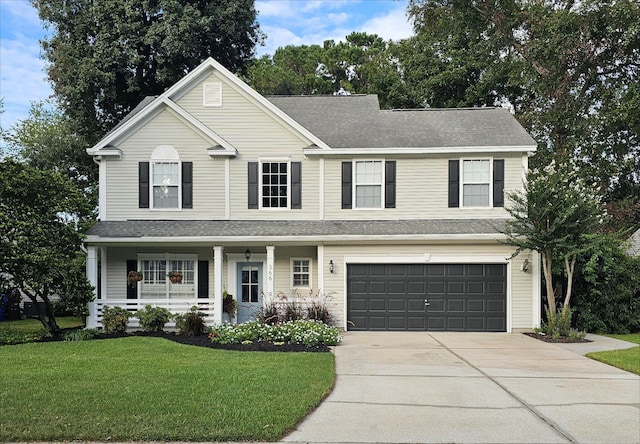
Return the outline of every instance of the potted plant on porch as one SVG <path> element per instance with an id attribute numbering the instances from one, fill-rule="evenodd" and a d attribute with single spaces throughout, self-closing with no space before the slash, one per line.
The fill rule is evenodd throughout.
<path id="1" fill-rule="evenodd" d="M 133 270 L 132 270 L 128 272 L 127 279 L 130 284 L 134 284 L 142 280 L 143 278 L 143 273 L 139 271 Z"/>
<path id="2" fill-rule="evenodd" d="M 228 315 L 229 321 L 235 317 L 237 310 L 237 302 L 233 295 L 228 293 L 226 289 L 223 292 L 223 312 Z"/>
<path id="3" fill-rule="evenodd" d="M 183 274 L 177 271 L 172 271 L 168 273 L 169 280 L 173 283 L 181 283 L 183 279 Z"/>

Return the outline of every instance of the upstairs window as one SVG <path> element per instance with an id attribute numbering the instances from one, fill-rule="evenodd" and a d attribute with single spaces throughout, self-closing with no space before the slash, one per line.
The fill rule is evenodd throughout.
<path id="1" fill-rule="evenodd" d="M 268 159 L 257 162 L 248 162 L 248 193 L 247 200 L 249 209 L 302 209 L 302 163 L 285 160 Z"/>
<path id="2" fill-rule="evenodd" d="M 455 208 L 460 207 L 479 208 L 504 207 L 505 163 L 505 159 L 450 159 L 448 163 L 448 208 Z"/>
<path id="3" fill-rule="evenodd" d="M 289 167 L 288 162 L 263 162 L 261 165 L 262 169 L 261 178 L 262 183 L 261 190 L 262 208 L 289 208 Z"/>
<path id="4" fill-rule="evenodd" d="M 342 209 L 371 209 L 396 208 L 396 162 L 379 160 L 357 160 L 352 162 L 342 162 Z"/>
<path id="5" fill-rule="evenodd" d="M 152 164 L 153 192 L 153 208 L 179 208 L 179 187 L 180 183 L 179 176 L 179 164 L 176 162 L 157 162 Z"/>
<path id="6" fill-rule="evenodd" d="M 382 208 L 383 174 L 382 161 L 355 161 L 355 185 L 354 189 L 355 197 L 355 208 Z"/>
<path id="7" fill-rule="evenodd" d="M 489 159 L 481 159 L 479 160 L 464 160 L 462 164 L 462 202 L 464 207 L 486 207 L 490 206 L 491 165 Z"/>
<path id="8" fill-rule="evenodd" d="M 169 145 L 161 145 L 155 149 L 149 162 L 139 162 L 138 168 L 139 208 L 168 209 L 193 208 L 193 162 L 182 162 L 177 151 Z"/>

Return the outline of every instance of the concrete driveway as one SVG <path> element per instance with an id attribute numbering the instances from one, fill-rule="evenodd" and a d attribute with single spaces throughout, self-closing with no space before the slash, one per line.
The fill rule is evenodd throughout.
<path id="1" fill-rule="evenodd" d="M 589 359 L 579 354 L 585 350 L 545 343 L 521 334 L 495 333 L 420 333 L 391 332 L 379 333 L 348 332 L 341 345 L 335 348 L 337 377 L 335 388 L 331 395 L 284 440 L 289 442 L 346 443 L 600 443 L 640 443 L 640 377 Z"/>

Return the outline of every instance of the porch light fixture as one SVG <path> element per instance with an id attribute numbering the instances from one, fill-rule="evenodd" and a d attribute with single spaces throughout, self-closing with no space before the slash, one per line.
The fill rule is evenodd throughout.
<path id="1" fill-rule="evenodd" d="M 249 248 L 247 248 L 244 254 L 247 261 L 248 263 L 250 259 L 252 254 Z"/>
<path id="2" fill-rule="evenodd" d="M 329 263 L 329 271 L 332 275 L 334 273 L 335 269 L 334 265 L 333 260 L 330 260 Z"/>
<path id="3" fill-rule="evenodd" d="M 521 266 L 521 271 L 525 272 L 526 273 L 528 271 L 529 267 L 529 262 L 528 258 L 525 258 Z"/>

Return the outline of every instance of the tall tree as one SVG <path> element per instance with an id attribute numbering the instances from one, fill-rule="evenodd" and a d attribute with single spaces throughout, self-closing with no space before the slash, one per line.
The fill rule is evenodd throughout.
<path id="1" fill-rule="evenodd" d="M 557 165 L 553 162 L 541 171 L 532 170 L 528 173 L 524 191 L 511 192 L 508 196 L 512 203 L 506 208 L 512 217 L 507 222 L 504 232 L 507 236 L 507 243 L 516 247 L 515 255 L 527 250 L 533 250 L 540 253 L 542 260 L 542 266 L 546 287 L 546 294 L 550 317 L 555 317 L 557 302 L 562 302 L 563 312 L 570 307 L 573 281 L 577 259 L 579 254 L 589 248 L 590 236 L 600 231 L 606 214 L 598 196 L 596 188 L 584 181 L 579 175 L 573 163 Z M 566 291 L 564 295 L 555 293 L 558 286 L 554 285 L 553 264 L 557 259 L 563 264 L 566 278 Z"/>
<path id="2" fill-rule="evenodd" d="M 210 55 L 232 71 L 242 71 L 253 54 L 255 45 L 262 42 L 263 37 L 258 24 L 253 0 L 219 0 L 215 1 L 183 0 L 32 0 L 46 26 L 53 29 L 53 35 L 42 42 L 45 58 L 49 63 L 48 74 L 55 93 L 66 113 L 90 142 L 94 142 L 117 123 L 146 96 L 160 94 Z"/>
<path id="3" fill-rule="evenodd" d="M 638 177 L 638 159 L 640 155 L 640 121 L 638 85 L 640 78 L 640 4 L 634 0 L 411 0 L 409 10 L 415 24 L 416 36 L 407 43 L 400 60 L 407 84 L 416 85 L 410 103 L 431 106 L 467 106 L 509 104 L 514 109 L 516 116 L 539 142 L 539 151 L 533 160 L 533 165 L 544 166 L 554 159 L 561 163 L 570 158 L 577 161 L 582 174 L 602 186 L 602 190 L 615 189 L 624 177 Z"/>
<path id="4" fill-rule="evenodd" d="M 45 301 L 44 311 L 37 303 L 39 319 L 48 331 L 54 333 L 59 330 L 51 301 L 52 295 L 59 295 L 63 303 L 78 315 L 86 314 L 86 305 L 94 295 L 86 278 L 84 267 L 84 258 L 80 250 L 83 234 L 77 214 L 87 214 L 86 201 L 78 189 L 62 174 L 40 170 L 9 158 L 0 161 L 0 254 L 0 274 L 9 278 L 11 286 L 17 288 L 34 302 Z"/>
<path id="5" fill-rule="evenodd" d="M 97 208 L 97 181 L 98 169 L 92 158 L 86 154 L 85 150 L 89 144 L 78 132 L 73 130 L 73 124 L 52 99 L 42 102 L 32 103 L 28 117 L 20 121 L 6 132 L 5 138 L 8 145 L 16 155 L 23 159 L 31 166 L 37 169 L 60 173 L 67 176 L 88 201 L 87 209 Z M 82 219 L 92 217 L 92 213 L 80 215 Z"/>

